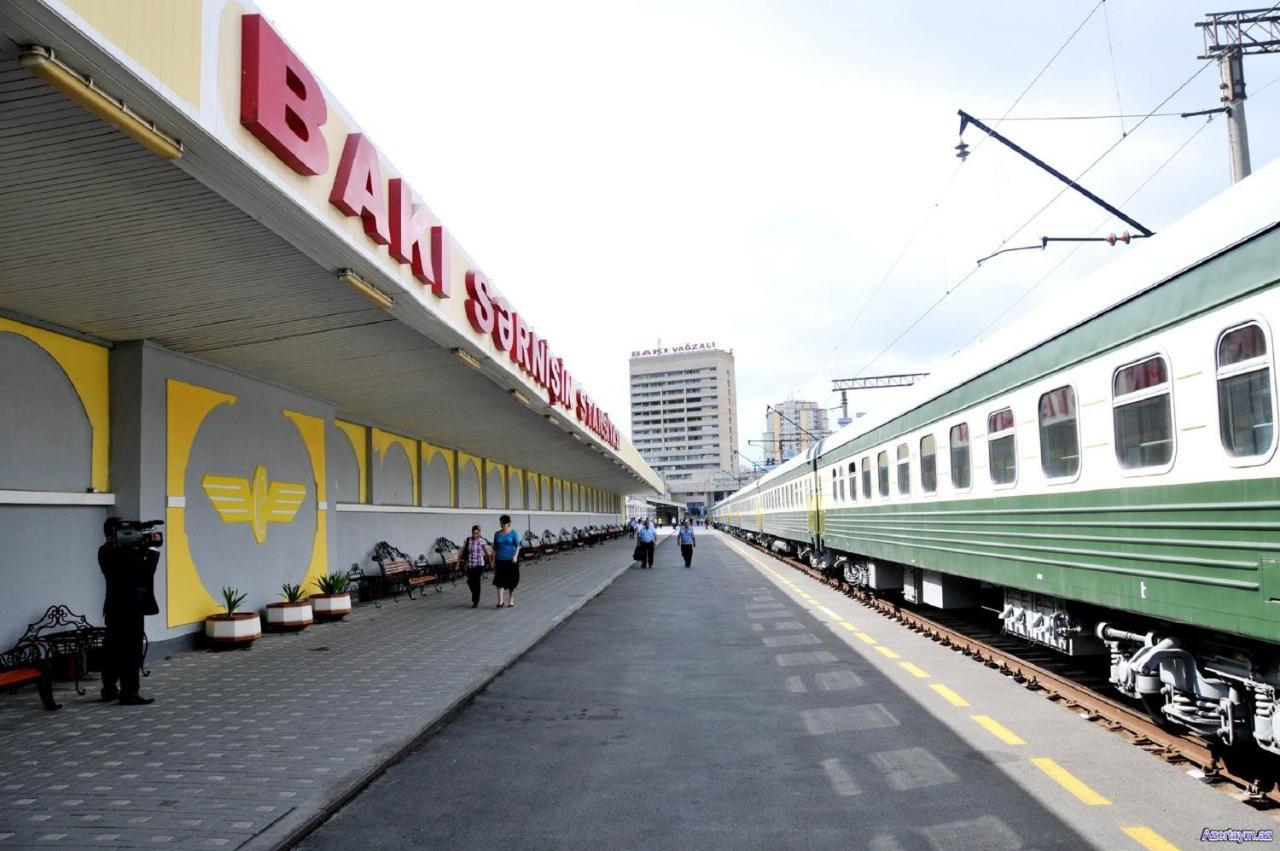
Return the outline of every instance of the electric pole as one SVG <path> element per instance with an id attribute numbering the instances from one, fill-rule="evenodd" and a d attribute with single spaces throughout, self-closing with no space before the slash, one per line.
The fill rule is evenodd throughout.
<path id="1" fill-rule="evenodd" d="M 1195 25 L 1203 30 L 1205 49 L 1199 60 L 1216 59 L 1219 64 L 1221 99 L 1226 109 L 1232 182 L 1238 182 L 1251 173 L 1251 166 L 1244 103 L 1246 96 L 1243 63 L 1244 55 L 1280 52 L 1280 12 L 1274 7 L 1270 8 L 1206 14 L 1206 20 Z"/>

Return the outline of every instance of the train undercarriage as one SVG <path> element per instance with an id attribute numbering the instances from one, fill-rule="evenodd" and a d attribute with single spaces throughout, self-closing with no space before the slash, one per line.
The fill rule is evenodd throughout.
<path id="1" fill-rule="evenodd" d="M 1110 683 L 1116 690 L 1141 704 L 1157 723 L 1171 729 L 1187 730 L 1228 750 L 1253 749 L 1280 756 L 1280 668 L 1273 650 L 1259 644 L 1181 624 L 1156 620 L 1019 589 L 991 585 L 913 566 L 877 561 L 861 556 L 757 533 L 728 529 L 735 534 L 779 554 L 799 559 L 831 580 L 881 596 L 900 598 L 906 604 L 944 609 L 984 608 L 1001 621 L 1001 631 L 1072 656 L 1108 656 Z"/>

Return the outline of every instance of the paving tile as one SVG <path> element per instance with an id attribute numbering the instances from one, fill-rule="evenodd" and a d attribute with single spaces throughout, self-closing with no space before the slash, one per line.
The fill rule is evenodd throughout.
<path id="1" fill-rule="evenodd" d="M 150 707 L 124 708 L 94 700 L 94 688 L 83 698 L 59 683 L 60 712 L 46 714 L 28 692 L 0 695 L 0 847 L 39 845 L 59 847 L 239 848 L 279 824 L 297 823 L 322 810 L 355 779 L 369 773 L 623 572 L 630 564 L 630 549 L 624 540 L 526 565 L 515 609 L 471 608 L 465 583 L 421 595 L 420 599 L 358 605 L 345 622 L 315 625 L 298 634 L 266 636 L 248 651 L 187 653 L 152 661 L 142 689 L 158 699 Z M 312 732 L 322 718 L 342 719 L 337 740 L 318 743 Z"/>

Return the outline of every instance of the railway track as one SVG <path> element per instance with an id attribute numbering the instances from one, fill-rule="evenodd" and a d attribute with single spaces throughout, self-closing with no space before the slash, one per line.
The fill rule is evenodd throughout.
<path id="1" fill-rule="evenodd" d="M 834 588 L 874 610 L 1005 675 L 1116 734 L 1169 763 L 1193 768 L 1207 784 L 1229 784 L 1244 802 L 1260 810 L 1280 808 L 1280 790 L 1274 768 L 1265 765 L 1266 760 L 1231 756 L 1197 736 L 1181 734 L 1160 727 L 1142 710 L 1129 706 L 1080 682 L 1070 673 L 1016 654 L 1017 648 L 997 633 L 956 621 L 944 622 L 852 586 L 829 579 L 806 564 L 739 537 L 745 543 L 817 581 Z"/>

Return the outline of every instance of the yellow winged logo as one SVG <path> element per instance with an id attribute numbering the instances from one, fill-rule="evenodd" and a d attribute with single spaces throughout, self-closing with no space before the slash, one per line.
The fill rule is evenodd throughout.
<path id="1" fill-rule="evenodd" d="M 305 484 L 268 481 L 266 468 L 259 464 L 253 473 L 252 482 L 242 477 L 205 475 L 200 483 L 223 523 L 250 523 L 255 541 L 260 545 L 266 541 L 269 523 L 288 523 L 293 520 L 306 497 L 307 490 Z"/>

